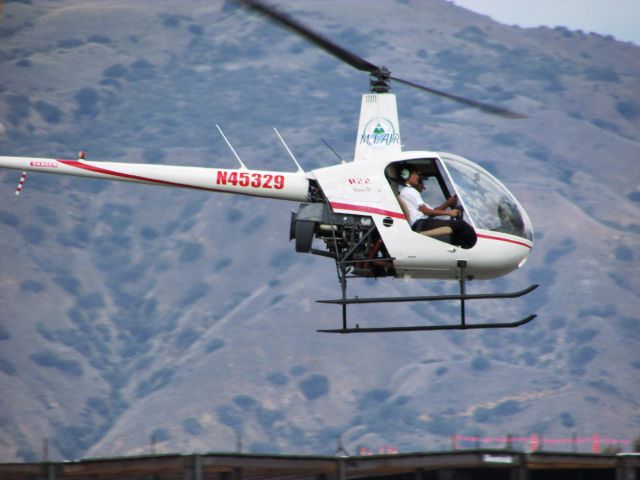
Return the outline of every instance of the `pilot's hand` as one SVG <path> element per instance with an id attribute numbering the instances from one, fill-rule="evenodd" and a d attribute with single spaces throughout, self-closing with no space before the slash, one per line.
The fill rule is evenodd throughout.
<path id="1" fill-rule="evenodd" d="M 454 218 L 458 216 L 459 214 L 459 210 L 457 209 L 452 209 L 447 212 L 449 215 L 450 216 Z"/>

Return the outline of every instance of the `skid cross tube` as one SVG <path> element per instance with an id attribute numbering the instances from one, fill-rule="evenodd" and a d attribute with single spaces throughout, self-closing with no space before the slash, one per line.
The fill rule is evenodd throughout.
<path id="1" fill-rule="evenodd" d="M 514 328 L 525 324 L 538 317 L 534 313 L 518 321 L 510 322 L 470 324 L 466 323 L 465 301 L 481 299 L 503 299 L 520 297 L 529 293 L 537 288 L 539 284 L 534 284 L 522 290 L 508 293 L 466 294 L 466 279 L 465 272 L 467 265 L 467 261 L 461 260 L 457 264 L 459 271 L 459 283 L 460 293 L 455 295 L 418 296 L 408 297 L 346 298 L 346 270 L 344 262 L 339 265 L 339 276 L 341 287 L 342 298 L 331 300 L 316 300 L 320 303 L 335 304 L 342 306 L 342 329 L 324 329 L 316 331 L 326 333 L 365 333 L 388 332 L 433 331 L 440 330 L 456 330 L 500 328 Z M 358 324 L 353 328 L 348 328 L 347 323 L 346 306 L 352 304 L 410 302 L 431 301 L 444 301 L 447 300 L 460 300 L 460 323 L 451 325 L 422 325 L 408 326 L 360 328 Z"/>

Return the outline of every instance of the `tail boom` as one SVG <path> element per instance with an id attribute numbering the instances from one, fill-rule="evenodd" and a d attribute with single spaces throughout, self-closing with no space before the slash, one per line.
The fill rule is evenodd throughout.
<path id="1" fill-rule="evenodd" d="M 197 167 L 107 162 L 92 162 L 81 160 L 71 160 L 19 157 L 0 157 L 0 167 L 22 170 L 94 178 L 209 191 L 230 193 L 294 201 L 306 201 L 308 193 L 308 181 L 304 172 L 282 172 L 251 170 L 245 168 L 235 169 L 220 169 Z"/>

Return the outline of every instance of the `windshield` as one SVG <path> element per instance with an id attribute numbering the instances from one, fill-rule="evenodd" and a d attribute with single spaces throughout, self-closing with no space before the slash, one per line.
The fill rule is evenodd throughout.
<path id="1" fill-rule="evenodd" d="M 488 172 L 477 165 L 463 158 L 449 154 L 441 153 L 441 157 L 446 166 L 458 192 L 463 201 L 466 212 L 477 228 L 501 232 L 521 237 L 531 241 L 533 240 L 531 223 L 525 211 L 512 194 L 494 177 Z"/>

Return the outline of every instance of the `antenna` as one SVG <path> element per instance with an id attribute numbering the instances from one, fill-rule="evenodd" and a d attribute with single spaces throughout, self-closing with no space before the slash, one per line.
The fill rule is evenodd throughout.
<path id="1" fill-rule="evenodd" d="M 324 138 L 321 138 L 321 141 L 335 154 L 342 163 L 346 163 L 344 159 L 336 152 Z"/>
<path id="2" fill-rule="evenodd" d="M 234 155 L 240 164 L 242 169 L 247 169 L 247 168 L 240 158 L 236 151 L 231 144 L 227 138 L 224 134 L 221 128 L 216 123 L 216 127 L 223 138 Z"/>
<path id="3" fill-rule="evenodd" d="M 304 173 L 304 171 L 301 167 L 293 154 L 280 134 L 276 128 L 277 127 L 273 127 L 274 130 L 286 150 L 290 156 L 292 158 L 298 169 L 298 172 L 300 172 Z"/>

